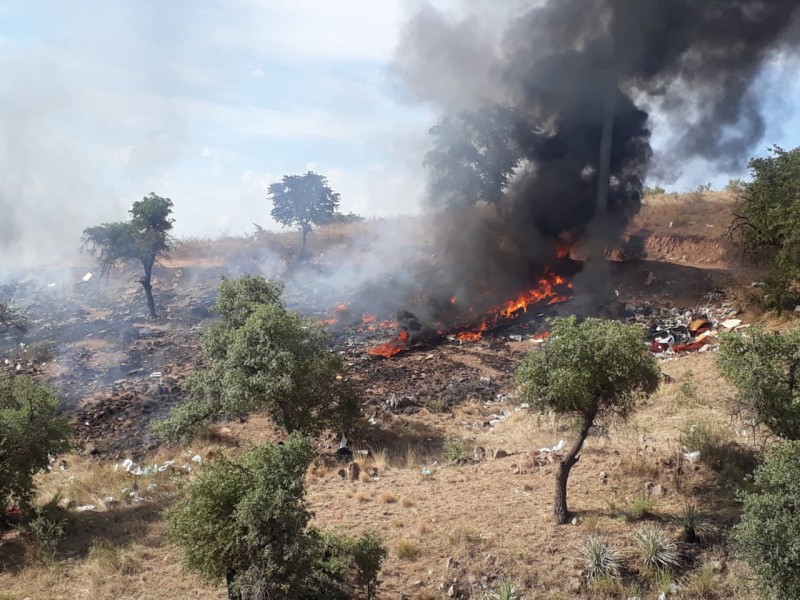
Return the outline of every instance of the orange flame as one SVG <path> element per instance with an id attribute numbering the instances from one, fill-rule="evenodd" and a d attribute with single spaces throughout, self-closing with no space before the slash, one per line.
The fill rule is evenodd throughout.
<path id="1" fill-rule="evenodd" d="M 388 358 L 400 353 L 408 349 L 409 335 L 406 331 L 401 331 L 397 337 L 397 338 L 385 344 L 371 348 L 368 352 L 370 355 Z"/>
<path id="2" fill-rule="evenodd" d="M 572 290 L 572 283 L 566 281 L 563 277 L 548 273 L 538 281 L 538 287 L 522 292 L 517 298 L 505 302 L 488 311 L 476 328 L 456 334 L 456 338 L 463 341 L 476 341 L 482 339 L 483 332 L 495 325 L 502 319 L 514 319 L 526 312 L 529 306 L 544 303 L 550 305 L 566 301 L 569 297 L 556 290 L 554 286 L 561 286 Z"/>

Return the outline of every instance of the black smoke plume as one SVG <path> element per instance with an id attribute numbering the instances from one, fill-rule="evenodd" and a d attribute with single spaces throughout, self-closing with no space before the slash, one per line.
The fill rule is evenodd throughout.
<path id="1" fill-rule="evenodd" d="M 491 8 L 491 15 L 466 12 L 482 3 L 465 2 L 463 13 L 444 13 L 427 4 L 407 23 L 393 68 L 410 98 L 430 104 L 445 114 L 432 131 L 435 146 L 425 161 L 431 173 L 430 204 L 448 212 L 433 218 L 443 257 L 453 262 L 442 266 L 429 285 L 436 296 L 463 288 L 466 295 L 491 286 L 499 296 L 521 286 L 553 255 L 553 239 L 566 236 L 592 237 L 601 248 L 613 242 L 639 208 L 644 179 L 651 165 L 651 113 L 656 111 L 677 141 L 669 152 L 683 160 L 700 157 L 719 170 L 741 169 L 765 130 L 757 79 L 770 60 L 798 50 L 800 2 L 793 0 L 547 0 Z M 600 158 L 604 127 L 610 143 L 608 200 L 598 208 L 598 174 L 604 170 Z M 498 12 L 508 10 L 504 24 L 498 27 Z"/>

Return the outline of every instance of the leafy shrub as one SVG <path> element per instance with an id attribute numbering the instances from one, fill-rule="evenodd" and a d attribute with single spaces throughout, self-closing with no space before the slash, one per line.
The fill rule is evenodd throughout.
<path id="1" fill-rule="evenodd" d="M 722 483 L 729 487 L 739 487 L 755 468 L 756 464 L 756 458 L 754 452 L 729 439 L 728 435 L 717 427 L 705 422 L 687 424 L 681 431 L 681 440 L 683 447 L 690 451 L 700 451 L 702 461 L 710 466 L 718 475 Z"/>
<path id="2" fill-rule="evenodd" d="M 790 331 L 783 333 L 771 333 L 755 327 L 745 335 L 727 334 L 722 336 L 717 362 L 722 374 L 737 389 L 737 402 L 745 417 L 765 424 L 779 436 L 789 439 L 800 439 L 800 378 L 797 373 L 800 368 L 800 331 Z"/>
<path id="3" fill-rule="evenodd" d="M 59 542 L 66 536 L 66 519 L 55 518 L 49 514 L 47 510 L 37 510 L 34 517 L 24 525 L 24 530 L 30 534 L 33 539 L 36 553 L 36 557 L 40 562 L 49 563 L 54 560 Z"/>
<path id="4" fill-rule="evenodd" d="M 790 441 L 770 451 L 762 465 L 754 472 L 754 490 L 742 493 L 743 511 L 741 521 L 733 530 L 732 539 L 738 554 L 749 563 L 758 580 L 760 589 L 765 597 L 777 599 L 800 598 L 800 513 L 797 509 L 800 492 L 800 441 Z"/>
<path id="5" fill-rule="evenodd" d="M 66 451 L 70 448 L 68 438 L 69 430 L 66 418 L 59 415 L 58 401 L 53 389 L 36 383 L 28 376 L 10 376 L 0 375 L 0 515 L 4 506 L 17 505 L 27 509 L 34 494 L 33 475 L 49 465 L 49 457 Z"/>
<path id="6" fill-rule="evenodd" d="M 174 440 L 196 435 L 211 419 L 245 414 L 256 409 L 266 409 L 275 423 L 290 433 L 314 434 L 326 426 L 346 429 L 358 417 L 359 407 L 355 390 L 346 382 L 335 378 L 342 367 L 341 358 L 329 350 L 329 340 L 321 325 L 287 309 L 281 299 L 283 283 L 247 275 L 235 280 L 224 280 L 220 285 L 214 311 L 221 315 L 222 320 L 211 325 L 204 335 L 203 348 L 208 368 L 193 372 L 186 381 L 187 399 L 173 410 L 169 419 L 158 424 L 156 430 L 163 437 Z"/>
<path id="7" fill-rule="evenodd" d="M 752 159 L 749 164 L 753 178 L 751 182 L 744 185 L 743 197 L 736 211 L 733 229 L 746 246 L 756 251 L 764 251 L 779 279 L 788 282 L 800 276 L 800 184 L 800 148 L 788 151 L 774 145 L 771 156 Z"/>
<path id="8" fill-rule="evenodd" d="M 619 576 L 620 570 L 620 558 L 618 552 L 612 547 L 611 547 L 605 537 L 593 535 L 587 538 L 584 543 L 580 546 L 578 553 L 584 568 L 584 573 L 589 581 L 593 581 L 599 579 L 613 579 Z"/>
<path id="9" fill-rule="evenodd" d="M 455 436 L 451 436 L 446 439 L 444 443 L 444 450 L 442 458 L 449 463 L 462 464 L 469 462 L 470 456 L 467 444 L 463 439 Z"/>
<path id="10" fill-rule="evenodd" d="M 669 533 L 655 525 L 637 530 L 634 535 L 641 561 L 647 571 L 656 573 L 676 567 L 681 563 L 676 542 L 669 537 Z"/>
<path id="11" fill-rule="evenodd" d="M 207 465 L 195 480 L 187 484 L 175 506 L 167 512 L 168 533 L 182 548 L 185 566 L 210 580 L 226 579 L 230 596 L 244 600 L 263 598 L 348 598 L 347 587 L 353 585 L 373 590 L 377 582 L 377 573 L 386 551 L 375 534 L 367 534 L 355 540 L 333 534 L 320 533 L 306 528 L 311 515 L 305 503 L 304 478 L 314 453 L 311 442 L 295 434 L 282 445 L 263 445 L 235 459 L 219 459 Z"/>

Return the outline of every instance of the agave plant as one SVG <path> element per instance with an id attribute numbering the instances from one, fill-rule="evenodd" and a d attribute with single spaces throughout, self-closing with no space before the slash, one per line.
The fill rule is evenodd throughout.
<path id="1" fill-rule="evenodd" d="M 483 600 L 521 600 L 521 596 L 519 596 L 516 586 L 512 579 L 508 578 L 504 578 L 497 590 L 489 590 L 482 596 Z"/>
<path id="2" fill-rule="evenodd" d="M 579 556 L 584 566 L 584 570 L 588 580 L 591 581 L 601 578 L 610 579 L 615 578 L 619 575 L 620 567 L 620 560 L 618 552 L 612 547 L 609 544 L 605 538 L 601 536 L 594 535 L 588 537 L 584 543 L 579 549 Z"/>
<path id="3" fill-rule="evenodd" d="M 695 543 L 698 541 L 697 530 L 700 527 L 702 518 L 695 504 L 687 504 L 677 516 L 676 521 L 684 528 L 682 536 L 682 541 L 688 543 Z"/>
<path id="4" fill-rule="evenodd" d="M 666 531 L 655 526 L 640 529 L 635 532 L 635 538 L 639 548 L 641 560 L 647 570 L 657 571 L 668 570 L 680 564 L 680 556 L 676 542 L 670 538 Z"/>

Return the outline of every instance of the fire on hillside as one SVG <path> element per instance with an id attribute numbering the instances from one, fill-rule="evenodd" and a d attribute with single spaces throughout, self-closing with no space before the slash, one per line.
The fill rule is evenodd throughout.
<path id="1" fill-rule="evenodd" d="M 540 275 L 531 278 L 536 284 L 508 295 L 508 299 L 498 301 L 498 292 L 487 290 L 470 300 L 462 299 L 455 295 L 443 302 L 435 302 L 430 298 L 426 301 L 421 300 L 422 294 L 406 304 L 412 311 L 400 310 L 391 318 L 380 319 L 377 315 L 354 310 L 349 304 L 340 303 L 322 323 L 337 329 L 346 329 L 355 334 L 363 334 L 393 330 L 399 333 L 389 341 L 372 347 L 366 352 L 372 356 L 389 358 L 405 351 L 419 343 L 434 343 L 445 336 L 464 342 L 480 341 L 485 333 L 508 326 L 535 308 L 557 304 L 569 300 L 572 294 L 573 285 L 570 278 L 576 270 L 576 263 L 562 256 L 565 260 L 559 261 L 559 275 L 552 267 L 546 267 L 540 271 Z M 435 304 L 439 307 L 434 316 L 420 307 Z"/>

